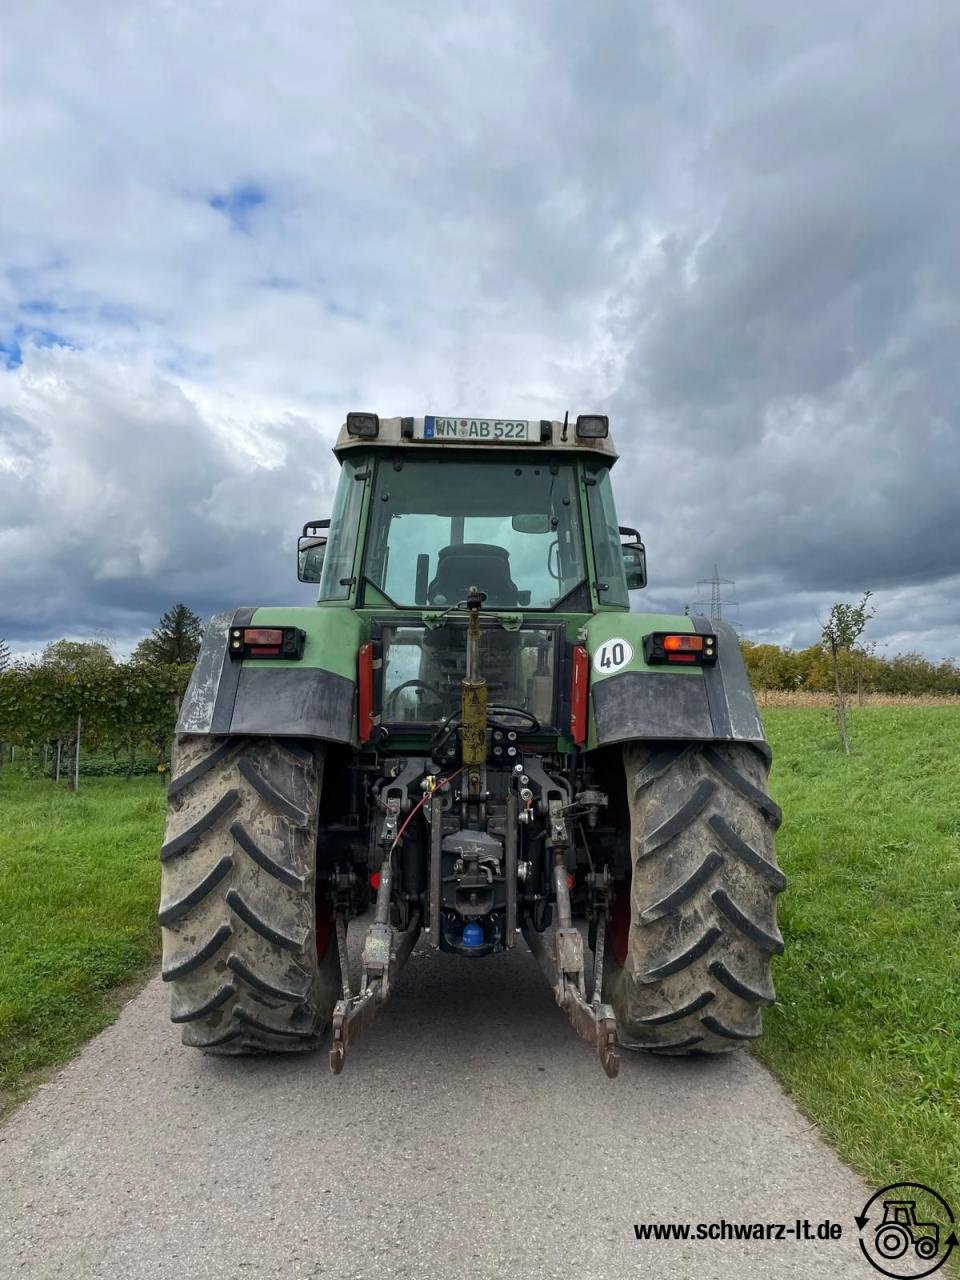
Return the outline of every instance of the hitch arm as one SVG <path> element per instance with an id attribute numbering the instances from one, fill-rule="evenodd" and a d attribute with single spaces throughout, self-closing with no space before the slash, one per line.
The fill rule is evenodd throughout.
<path id="1" fill-rule="evenodd" d="M 557 907 L 558 924 L 539 934 L 528 919 L 523 926 L 524 936 L 554 990 L 557 1002 L 564 1011 L 578 1035 L 596 1048 L 603 1069 L 609 1078 L 615 1078 L 619 1071 L 620 1059 L 616 1044 L 616 1024 L 612 1007 L 601 1000 L 603 961 L 605 942 L 605 913 L 601 910 L 598 918 L 593 993 L 589 1001 L 586 994 L 583 939 L 573 922 L 563 854 L 559 849 L 555 851 L 553 876 Z"/>
<path id="2" fill-rule="evenodd" d="M 415 914 L 407 930 L 401 932 L 390 925 L 389 914 L 393 860 L 389 854 L 382 865 L 374 918 L 367 932 L 362 952 L 360 989 L 356 995 L 351 994 L 346 939 L 346 919 L 339 913 L 336 919 L 336 931 L 341 965 L 342 997 L 335 1006 L 332 1021 L 333 1041 L 329 1056 L 331 1072 L 339 1074 L 345 1064 L 348 1045 L 359 1037 L 370 1025 L 389 997 L 396 977 L 405 964 L 420 934 L 420 918 Z"/>

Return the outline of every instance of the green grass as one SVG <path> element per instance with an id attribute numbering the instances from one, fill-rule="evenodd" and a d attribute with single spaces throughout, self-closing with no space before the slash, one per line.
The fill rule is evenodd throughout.
<path id="1" fill-rule="evenodd" d="M 81 778 L 81 791 L 75 795 L 47 780 L 25 780 L 15 768 L 0 769 L 0 1112 L 18 1100 L 43 1069 L 66 1061 L 85 1040 L 113 1021 L 120 1002 L 118 988 L 138 977 L 157 957 L 159 948 L 155 914 L 159 890 L 158 848 L 162 831 L 164 792 L 155 779 Z"/>
<path id="2" fill-rule="evenodd" d="M 960 709 L 916 707 L 854 709 L 851 716 L 852 757 L 840 755 L 831 714 L 818 710 L 782 709 L 762 712 L 774 753 L 773 792 L 785 811 L 777 851 L 790 883 L 781 903 L 781 922 L 787 949 L 774 968 L 779 1002 L 765 1014 L 765 1033 L 756 1050 L 846 1160 L 876 1185 L 905 1180 L 928 1183 L 960 1211 Z"/>

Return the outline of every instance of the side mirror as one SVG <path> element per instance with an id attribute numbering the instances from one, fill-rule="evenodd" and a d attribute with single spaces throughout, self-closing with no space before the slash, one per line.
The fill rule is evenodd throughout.
<path id="1" fill-rule="evenodd" d="M 639 539 L 639 534 L 634 530 L 620 530 L 635 536 L 636 540 L 622 544 L 621 548 L 628 591 L 645 588 L 647 582 L 645 547 Z"/>
<path id="2" fill-rule="evenodd" d="M 321 581 L 324 556 L 328 540 L 326 536 L 318 535 L 315 531 L 330 528 L 330 519 L 321 519 L 306 523 L 298 542 L 298 577 L 301 582 L 317 583 Z"/>
<path id="3" fill-rule="evenodd" d="M 549 514 L 536 513 L 514 515 L 511 522 L 513 531 L 523 533 L 540 535 L 550 533 L 553 527 Z"/>
<path id="4" fill-rule="evenodd" d="M 327 538 L 306 537 L 300 536 L 298 547 L 298 577 L 300 581 L 310 583 L 320 583 L 322 576 L 322 570 L 324 557 L 327 544 Z"/>

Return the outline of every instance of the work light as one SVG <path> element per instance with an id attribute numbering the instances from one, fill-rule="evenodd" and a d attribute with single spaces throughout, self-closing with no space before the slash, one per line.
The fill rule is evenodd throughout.
<path id="1" fill-rule="evenodd" d="M 348 434 L 354 437 L 368 439 L 376 438 L 379 433 L 379 418 L 377 414 L 361 413 L 347 413 L 346 424 Z"/>
<path id="2" fill-rule="evenodd" d="M 579 415 L 576 422 L 576 435 L 578 439 L 602 439 L 607 438 L 609 430 L 609 421 L 606 415 Z"/>

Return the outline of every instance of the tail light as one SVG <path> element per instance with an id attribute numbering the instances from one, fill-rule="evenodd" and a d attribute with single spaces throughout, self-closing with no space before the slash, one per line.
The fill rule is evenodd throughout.
<path id="1" fill-rule="evenodd" d="M 585 742 L 587 735 L 587 702 L 589 675 L 589 654 L 584 646 L 576 645 L 573 650 L 572 676 L 570 702 L 570 731 L 572 740 L 579 746 Z"/>
<path id="2" fill-rule="evenodd" d="M 358 654 L 358 734 L 361 741 L 366 742 L 371 740 L 374 726 L 374 644 L 368 641 L 361 645 Z"/>
<path id="3" fill-rule="evenodd" d="M 649 665 L 714 665 L 717 660 L 717 636 L 712 633 L 680 633 L 654 632 L 645 636 L 643 641 L 645 662 Z"/>
<path id="4" fill-rule="evenodd" d="M 297 660 L 302 658 L 307 634 L 298 627 L 242 627 L 230 629 L 229 653 L 232 659 L 267 658 Z"/>

